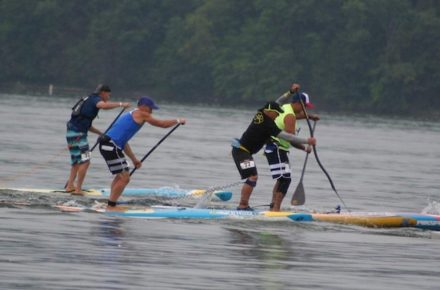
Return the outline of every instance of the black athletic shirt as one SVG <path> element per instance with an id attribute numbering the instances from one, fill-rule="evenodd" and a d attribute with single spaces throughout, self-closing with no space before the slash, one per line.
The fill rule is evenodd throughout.
<path id="1" fill-rule="evenodd" d="M 248 150 L 252 154 L 257 153 L 264 145 L 271 136 L 276 136 L 282 131 L 277 126 L 274 121 L 263 113 L 263 111 L 259 110 L 254 117 L 251 123 L 247 129 L 243 134 L 240 140 L 240 144 Z"/>

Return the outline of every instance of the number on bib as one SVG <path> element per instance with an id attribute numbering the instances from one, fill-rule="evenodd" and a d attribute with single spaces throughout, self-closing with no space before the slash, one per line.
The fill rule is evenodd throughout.
<path id="1" fill-rule="evenodd" d="M 247 160 L 240 163 L 240 165 L 241 169 L 243 170 L 255 167 L 255 162 L 252 160 Z"/>
<path id="2" fill-rule="evenodd" d="M 81 156 L 81 161 L 84 162 L 90 160 L 91 156 L 91 152 L 89 151 L 82 153 Z"/>

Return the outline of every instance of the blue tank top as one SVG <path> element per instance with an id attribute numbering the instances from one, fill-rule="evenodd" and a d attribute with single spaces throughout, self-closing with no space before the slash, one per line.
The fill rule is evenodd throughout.
<path id="1" fill-rule="evenodd" d="M 114 141 L 119 148 L 124 149 L 126 144 L 139 130 L 144 124 L 140 125 L 134 121 L 132 114 L 134 112 L 132 111 L 122 114 L 109 130 L 106 134 L 108 136 Z"/>

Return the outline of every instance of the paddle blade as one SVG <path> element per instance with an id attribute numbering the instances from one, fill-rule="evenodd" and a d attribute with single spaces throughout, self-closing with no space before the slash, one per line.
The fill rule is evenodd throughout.
<path id="1" fill-rule="evenodd" d="M 297 186 L 295 191 L 292 197 L 291 201 L 291 205 L 295 206 L 304 205 L 305 201 L 305 195 L 304 188 L 302 182 L 300 182 Z"/>

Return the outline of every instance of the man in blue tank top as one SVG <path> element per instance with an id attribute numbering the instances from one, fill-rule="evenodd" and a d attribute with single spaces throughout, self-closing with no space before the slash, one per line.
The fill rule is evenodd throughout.
<path id="1" fill-rule="evenodd" d="M 106 110 L 121 107 L 127 108 L 131 105 L 126 102 L 111 102 L 109 101 L 111 90 L 108 85 L 98 85 L 97 89 L 89 96 L 83 99 L 84 100 L 81 105 L 75 113 L 73 111 L 70 119 L 67 123 L 67 128 L 66 137 L 71 158 L 71 168 L 70 173 L 65 190 L 77 195 L 84 195 L 82 187 L 90 162 L 90 153 L 88 141 L 87 139 L 88 131 L 101 135 L 103 132 L 92 126 L 92 122 L 97 116 L 100 109 Z"/>
<path id="2" fill-rule="evenodd" d="M 146 122 L 156 127 L 167 128 L 179 124 L 185 124 L 186 120 L 181 118 L 175 119 L 167 119 L 161 120 L 157 119 L 152 116 L 153 110 L 158 110 L 159 108 L 151 98 L 144 96 L 139 99 L 137 108 L 132 111 L 123 114 L 112 126 L 108 131 L 100 140 L 99 147 L 101 154 L 105 160 L 110 171 L 115 176 L 111 185 L 111 192 L 108 201 L 108 208 L 114 208 L 118 199 L 130 180 L 129 169 L 128 163 L 125 157 L 124 153 L 129 157 L 136 168 L 140 168 L 142 164 L 135 156 L 128 142 L 140 129 Z"/>

